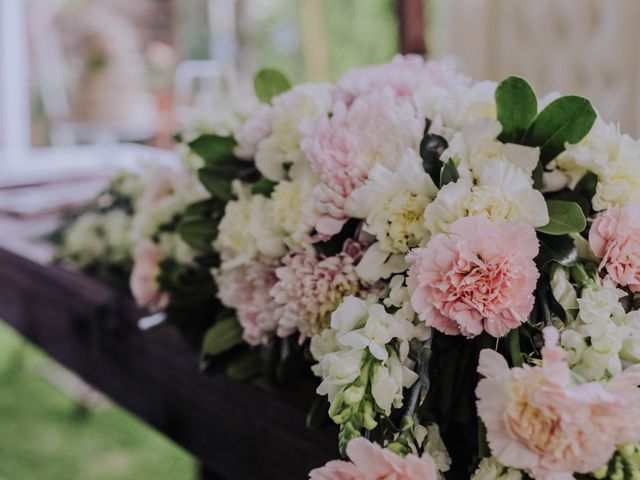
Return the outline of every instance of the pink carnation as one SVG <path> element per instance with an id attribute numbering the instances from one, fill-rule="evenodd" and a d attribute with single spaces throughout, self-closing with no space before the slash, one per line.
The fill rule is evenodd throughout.
<path id="1" fill-rule="evenodd" d="M 251 345 L 266 344 L 275 332 L 277 326 L 276 305 L 270 294 L 271 289 L 277 280 L 274 272 L 274 268 L 255 260 L 245 264 L 228 268 L 223 267 L 213 272 L 218 288 L 218 297 L 225 306 L 235 309 L 238 320 L 243 329 L 243 339 Z"/>
<path id="2" fill-rule="evenodd" d="M 497 226 L 484 217 L 464 217 L 451 224 L 451 234 L 439 234 L 433 237 L 426 247 L 413 250 L 407 257 L 411 264 L 407 283 L 411 296 L 411 302 L 420 319 L 444 333 L 453 335 L 462 333 L 465 337 L 473 337 L 485 330 L 494 337 L 500 337 L 525 321 L 533 306 L 533 293 L 539 273 L 533 260 L 538 252 L 538 243 L 534 229 L 522 222 L 507 222 Z"/>
<path id="3" fill-rule="evenodd" d="M 160 271 L 159 265 L 163 258 L 163 254 L 159 246 L 154 243 L 149 241 L 144 241 L 138 248 L 136 252 L 134 266 L 130 278 L 130 289 L 138 305 L 145 307 L 154 312 L 159 311 L 166 307 L 169 300 L 169 296 L 167 292 L 161 291 L 157 278 Z"/>
<path id="4" fill-rule="evenodd" d="M 301 343 L 306 338 L 318 333 L 329 325 L 331 314 L 345 296 L 356 294 L 360 288 L 355 266 L 361 255 L 361 247 L 353 241 L 346 241 L 344 251 L 332 257 L 318 257 L 313 250 L 292 252 L 282 259 L 283 265 L 275 270 L 278 281 L 271 290 L 271 294 L 280 306 L 277 315 L 279 319 L 278 336 L 285 337 L 299 330 Z"/>
<path id="5" fill-rule="evenodd" d="M 458 73 L 447 63 L 434 61 L 426 61 L 420 55 L 396 55 L 390 63 L 354 69 L 343 75 L 337 83 L 336 97 L 348 104 L 358 97 L 386 88 L 390 88 L 396 96 L 411 99 L 414 93 L 424 87 L 433 86 L 441 88 L 452 88 L 469 84 L 468 78 Z"/>
<path id="6" fill-rule="evenodd" d="M 339 232 L 349 216 L 345 209 L 345 203 L 353 191 L 364 183 L 372 167 L 379 162 L 393 170 L 405 150 L 409 147 L 418 149 L 424 128 L 424 118 L 420 117 L 409 102 L 396 99 L 390 90 L 386 89 L 357 99 L 350 107 L 340 101 L 334 105 L 332 117 L 321 118 L 302 142 L 302 147 L 314 169 L 320 177 L 320 183 L 313 191 L 315 215 L 307 219 L 307 223 L 314 227 L 321 238 L 326 239 Z"/>
<path id="7" fill-rule="evenodd" d="M 573 480 L 573 472 L 588 473 L 609 461 L 618 444 L 640 441 L 640 367 L 631 367 L 605 386 L 597 382 L 576 385 L 571 382 L 571 372 L 565 360 L 565 352 L 557 344 L 559 333 L 554 327 L 547 327 L 544 332 L 546 345 L 542 351 L 543 365 L 509 369 L 507 362 L 502 356 L 491 350 L 482 350 L 478 370 L 485 378 L 480 381 L 476 391 L 478 412 L 485 425 L 492 454 L 504 465 L 527 470 L 537 480 Z"/>
<path id="8" fill-rule="evenodd" d="M 420 457 L 410 454 L 403 458 L 384 448 L 359 436 L 351 441 L 347 447 L 347 453 L 351 461 L 330 461 L 323 467 L 310 471 L 310 480 L 435 480 L 439 479 L 435 461 L 429 454 L 425 453 Z"/>
<path id="9" fill-rule="evenodd" d="M 594 253 L 601 261 L 599 268 L 605 275 L 606 280 L 616 285 L 627 286 L 633 292 L 640 292 L 640 203 L 620 208 L 616 206 L 598 216 L 592 225 L 589 235 L 589 241 Z"/>

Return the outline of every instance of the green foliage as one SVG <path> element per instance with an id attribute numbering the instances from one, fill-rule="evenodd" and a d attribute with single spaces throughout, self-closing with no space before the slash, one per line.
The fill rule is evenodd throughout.
<path id="1" fill-rule="evenodd" d="M 449 159 L 444 165 L 440 173 L 440 180 L 439 184 L 440 188 L 444 187 L 446 185 L 451 182 L 456 182 L 459 178 L 459 174 L 455 164 L 452 159 Z"/>
<path id="2" fill-rule="evenodd" d="M 549 235 L 542 233 L 538 233 L 538 237 L 540 246 L 539 254 L 536 258 L 536 262 L 539 268 L 543 268 L 549 264 L 554 262 L 564 266 L 570 266 L 575 265 L 578 260 L 578 254 L 575 243 L 571 237 L 567 235 Z"/>
<path id="3" fill-rule="evenodd" d="M 537 100 L 535 94 L 530 86 L 524 79 L 517 77 L 509 77 L 498 85 L 495 94 L 498 121 L 502 124 L 502 131 L 499 138 L 502 142 L 509 143 L 519 143 L 522 139 L 536 116 L 537 112 Z"/>
<path id="4" fill-rule="evenodd" d="M 239 381 L 247 381 L 259 375 L 262 371 L 263 365 L 263 361 L 259 351 L 253 349 L 235 358 L 229 362 L 226 368 L 226 373 L 231 379 Z"/>
<path id="5" fill-rule="evenodd" d="M 252 195 L 262 195 L 267 197 L 271 197 L 270 196 L 277 184 L 277 183 L 265 178 L 262 178 L 252 185 L 251 190 Z"/>
<path id="6" fill-rule="evenodd" d="M 243 343 L 242 335 L 243 331 L 236 318 L 230 317 L 219 321 L 213 326 L 209 328 L 205 334 L 203 339 L 201 352 L 203 356 L 215 356 L 225 352 Z"/>
<path id="7" fill-rule="evenodd" d="M 214 164 L 221 159 L 233 155 L 233 150 L 236 145 L 235 139 L 232 137 L 225 137 L 212 134 L 204 134 L 199 137 L 188 144 L 191 150 L 205 160 L 205 165 L 210 165 Z"/>
<path id="8" fill-rule="evenodd" d="M 202 167 L 198 172 L 198 177 L 200 181 L 210 194 L 226 202 L 230 201 L 232 198 L 232 192 L 230 180 L 221 176 L 218 170 L 212 167 Z"/>
<path id="9" fill-rule="evenodd" d="M 595 194 L 597 185 L 598 179 L 596 174 L 592 172 L 587 172 L 579 181 L 574 189 L 574 191 L 580 194 L 590 202 Z"/>
<path id="10" fill-rule="evenodd" d="M 420 144 L 420 154 L 423 161 L 423 168 L 430 176 L 437 187 L 440 183 L 440 174 L 443 167 L 443 162 L 439 159 L 442 153 L 448 146 L 447 140 L 438 135 L 432 134 L 426 134 Z"/>
<path id="11" fill-rule="evenodd" d="M 586 221 L 585 216 L 579 204 L 574 202 L 558 200 L 547 200 L 547 206 L 549 214 L 549 224 L 537 228 L 538 231 L 549 235 L 562 235 L 572 233 L 581 233 L 586 227 Z"/>
<path id="12" fill-rule="evenodd" d="M 209 218 L 194 216 L 190 216 L 182 219 L 178 225 L 178 232 L 183 240 L 193 248 L 201 252 L 211 251 L 213 242 L 217 236 L 218 232 L 217 223 Z"/>
<path id="13" fill-rule="evenodd" d="M 573 144 L 577 143 L 585 137 L 590 130 L 596 118 L 596 113 L 591 104 L 588 100 L 577 96 L 564 96 L 554 101 L 539 113 L 529 128 L 523 140 L 523 144 L 540 147 L 540 156 L 542 163 L 546 165 L 565 149 L 565 143 Z"/>
<path id="14" fill-rule="evenodd" d="M 263 69 L 257 73 L 254 82 L 254 86 L 256 94 L 259 100 L 264 103 L 270 103 L 273 97 L 285 92 L 291 88 L 291 84 L 284 74 L 274 69 Z"/>

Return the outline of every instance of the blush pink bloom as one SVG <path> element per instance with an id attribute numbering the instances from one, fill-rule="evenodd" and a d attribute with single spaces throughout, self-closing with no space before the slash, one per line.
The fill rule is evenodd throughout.
<path id="1" fill-rule="evenodd" d="M 313 249 L 292 252 L 283 258 L 282 265 L 275 270 L 278 280 L 270 292 L 279 306 L 277 315 L 279 319 L 278 335 L 285 338 L 297 331 L 301 332 L 299 339 L 301 343 L 307 338 L 320 332 L 329 326 L 331 315 L 345 296 L 357 294 L 361 287 L 355 269 L 355 265 L 361 257 L 362 248 L 355 242 L 348 240 L 341 253 L 331 257 L 317 256 Z"/>
<path id="2" fill-rule="evenodd" d="M 152 171 L 150 180 L 139 200 L 137 208 L 143 211 L 148 209 L 155 205 L 158 201 L 174 192 L 185 185 L 188 181 L 188 176 L 184 172 L 165 166 L 161 166 Z"/>
<path id="3" fill-rule="evenodd" d="M 465 76 L 458 73 L 447 62 L 426 61 L 420 55 L 396 55 L 390 63 L 354 69 L 343 75 L 337 83 L 335 97 L 349 104 L 356 98 L 382 89 L 389 88 L 399 97 L 411 99 L 414 93 L 422 88 L 430 86 L 449 89 L 470 84 L 469 79 Z"/>
<path id="4" fill-rule="evenodd" d="M 606 385 L 596 382 L 572 384 L 570 370 L 565 360 L 565 353 L 557 344 L 559 333 L 554 327 L 547 327 L 544 331 L 546 346 L 542 349 L 543 365 L 509 369 L 505 359 L 496 352 L 487 349 L 481 352 L 478 370 L 485 378 L 480 381 L 476 390 L 478 413 L 485 425 L 492 454 L 504 465 L 527 470 L 535 480 L 571 480 L 574 473 L 589 473 L 607 462 L 621 443 L 640 441 L 640 388 L 640 366 L 631 367 Z"/>
<path id="5" fill-rule="evenodd" d="M 149 240 L 141 243 L 136 252 L 134 266 L 130 278 L 130 289 L 138 305 L 145 307 L 153 312 L 159 311 L 166 307 L 169 300 L 169 296 L 167 292 L 161 291 L 157 278 L 160 270 L 159 265 L 163 258 L 163 254 L 159 246 Z"/>
<path id="6" fill-rule="evenodd" d="M 330 461 L 323 467 L 310 471 L 310 480 L 438 480 L 438 473 L 434 459 L 425 452 L 421 457 L 411 454 L 403 458 L 379 445 L 360 437 L 350 441 L 347 447 L 347 453 L 351 461 Z"/>
<path id="7" fill-rule="evenodd" d="M 431 239 L 426 247 L 415 249 L 408 254 L 407 259 L 411 263 L 407 283 L 411 296 L 411 303 L 419 318 L 443 333 L 454 335 L 460 333 L 467 337 L 473 337 L 485 330 L 497 339 L 525 321 L 533 306 L 533 293 L 539 273 L 533 260 L 538 252 L 538 243 L 534 229 L 522 222 L 507 222 L 496 226 L 485 217 L 464 217 L 451 224 L 450 234 L 438 234 Z"/>
<path id="8" fill-rule="evenodd" d="M 243 339 L 251 345 L 266 344 L 274 335 L 277 327 L 276 304 L 270 294 L 271 289 L 277 280 L 273 267 L 255 260 L 247 263 L 229 268 L 222 267 L 214 271 L 214 276 L 218 289 L 218 297 L 225 306 L 235 309 L 238 321 L 243 329 Z"/>
<path id="9" fill-rule="evenodd" d="M 334 104 L 331 116 L 322 117 L 307 133 L 300 144 L 321 182 L 314 188 L 314 214 L 305 219 L 319 234 L 318 239 L 327 239 L 339 232 L 350 215 L 345 210 L 345 203 L 355 189 L 363 185 L 374 165 L 380 163 L 394 170 L 407 148 L 417 149 L 423 133 L 425 122 L 409 101 L 396 99 L 389 88 L 356 99 L 351 106 L 341 101 Z"/>
<path id="10" fill-rule="evenodd" d="M 640 204 L 633 204 L 622 208 L 615 206 L 598 216 L 591 227 L 589 235 L 589 242 L 594 253 L 601 261 L 599 268 L 605 275 L 605 280 L 615 285 L 626 286 L 633 292 L 640 292 Z"/>

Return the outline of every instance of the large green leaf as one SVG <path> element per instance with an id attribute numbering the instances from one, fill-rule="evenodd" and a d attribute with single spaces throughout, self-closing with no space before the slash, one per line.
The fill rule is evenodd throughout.
<path id="1" fill-rule="evenodd" d="M 457 169 L 455 164 L 452 159 L 449 159 L 444 165 L 440 173 L 440 179 L 439 184 L 440 188 L 444 187 L 447 184 L 451 182 L 456 182 L 459 178 L 459 173 Z"/>
<path id="2" fill-rule="evenodd" d="M 537 100 L 535 94 L 530 86 L 524 79 L 517 77 L 509 77 L 500 83 L 497 88 L 495 94 L 497 114 L 497 118 L 502 126 L 502 131 L 499 137 L 502 142 L 517 143 L 521 141 L 537 114 Z"/>
<path id="3" fill-rule="evenodd" d="M 183 240 L 193 248 L 201 252 L 211 250 L 213 242 L 217 236 L 218 230 L 216 222 L 209 218 L 194 216 L 183 218 L 178 225 L 178 232 Z"/>
<path id="4" fill-rule="evenodd" d="M 578 260 L 578 253 L 573 239 L 567 235 L 557 236 L 539 233 L 538 236 L 540 247 L 539 253 L 536 258 L 536 262 L 541 269 L 548 264 L 554 262 L 564 266 L 573 266 Z"/>
<path id="5" fill-rule="evenodd" d="M 587 172 L 579 181 L 574 189 L 574 191 L 579 193 L 591 202 L 596 192 L 597 185 L 598 181 L 597 175 L 592 172 Z"/>
<path id="6" fill-rule="evenodd" d="M 549 224 L 537 228 L 538 231 L 550 235 L 562 235 L 572 233 L 578 233 L 583 231 L 586 227 L 586 219 L 584 214 L 580 205 L 574 202 L 559 200 L 547 200 L 547 206 L 549 214 Z"/>
<path id="7" fill-rule="evenodd" d="M 206 134 L 197 138 L 188 144 L 192 151 L 205 160 L 205 164 L 209 165 L 215 163 L 220 159 L 229 156 L 233 154 L 233 150 L 236 145 L 236 140 L 232 137 L 227 137 L 210 134 Z"/>
<path id="8" fill-rule="evenodd" d="M 252 185 L 251 190 L 252 195 L 262 195 L 266 197 L 270 197 L 273 191 L 277 184 L 277 183 L 265 178 L 262 178 Z"/>
<path id="9" fill-rule="evenodd" d="M 273 69 L 264 69 L 258 72 L 254 80 L 254 86 L 257 97 L 262 102 L 269 103 L 273 97 L 285 92 L 291 88 L 291 84 L 285 75 L 278 71 Z"/>
<path id="10" fill-rule="evenodd" d="M 565 149 L 565 143 L 574 144 L 582 140 L 590 130 L 596 118 L 596 113 L 588 99 L 576 96 L 564 96 L 554 101 L 538 114 L 526 133 L 523 141 L 525 145 L 541 147 L 541 161 L 546 165 Z"/>
<path id="11" fill-rule="evenodd" d="M 243 331 L 241 326 L 235 318 L 231 317 L 222 320 L 218 322 L 206 331 L 203 339 L 201 351 L 202 355 L 213 356 L 223 353 L 243 343 L 242 335 Z"/>

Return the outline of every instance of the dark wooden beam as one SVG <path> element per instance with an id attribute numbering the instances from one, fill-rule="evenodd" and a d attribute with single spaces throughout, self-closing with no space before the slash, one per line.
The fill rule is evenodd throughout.
<path id="1" fill-rule="evenodd" d="M 396 9 L 398 18 L 400 51 L 403 54 L 415 54 L 426 55 L 427 52 L 425 38 L 425 6 L 426 0 L 396 0 Z"/>

